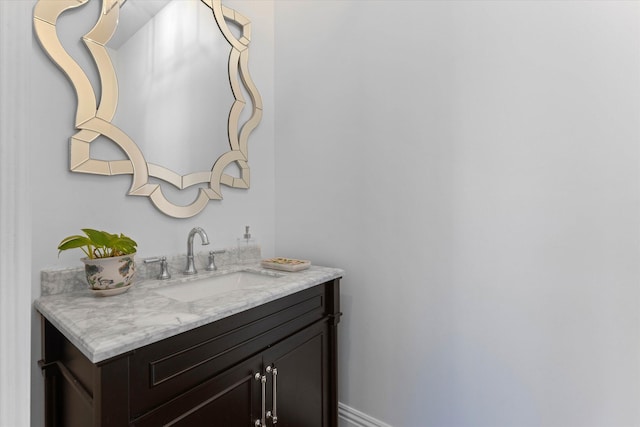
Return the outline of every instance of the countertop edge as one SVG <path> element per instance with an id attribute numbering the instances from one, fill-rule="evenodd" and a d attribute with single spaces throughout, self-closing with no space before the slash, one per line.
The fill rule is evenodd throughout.
<path id="1" fill-rule="evenodd" d="M 343 277 L 344 273 L 342 269 L 317 266 L 313 266 L 309 269 L 299 272 L 285 272 L 270 270 L 268 272 L 281 275 L 281 283 L 273 287 L 262 287 L 244 291 L 241 295 L 231 293 L 219 296 L 211 306 L 194 303 L 181 303 L 153 292 L 159 286 L 163 286 L 161 282 L 149 280 L 136 284 L 137 288 L 119 296 L 103 298 L 95 297 L 86 291 L 80 291 L 41 297 L 34 301 L 34 308 L 55 327 L 93 363 L 97 363 L 123 355 L 133 350 L 214 322 L 326 282 Z M 122 324 L 115 323 L 105 325 L 104 330 L 96 331 L 99 320 L 95 315 L 96 308 L 113 310 L 113 317 L 118 316 L 123 319 Z M 240 265 L 227 271 L 243 271 L 247 269 L 268 271 L 257 265 Z M 133 331 L 127 331 L 123 328 L 128 325 Z M 136 318 L 139 310 L 142 318 Z M 109 318 L 109 314 L 102 316 Z"/>

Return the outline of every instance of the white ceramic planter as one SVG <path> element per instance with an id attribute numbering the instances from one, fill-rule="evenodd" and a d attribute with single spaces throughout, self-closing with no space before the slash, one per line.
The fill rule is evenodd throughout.
<path id="1" fill-rule="evenodd" d="M 88 283 L 90 288 L 96 290 L 103 290 L 125 288 L 132 284 L 135 276 L 135 268 L 134 253 L 117 257 L 101 258 L 92 259 L 86 258 L 81 259 L 85 265 L 85 271 Z"/>

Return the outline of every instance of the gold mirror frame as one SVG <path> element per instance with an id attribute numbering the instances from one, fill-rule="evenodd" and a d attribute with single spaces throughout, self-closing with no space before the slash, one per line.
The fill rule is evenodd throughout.
<path id="1" fill-rule="evenodd" d="M 70 152 L 70 171 L 75 172 L 103 175 L 132 174 L 132 182 L 128 195 L 149 197 L 152 202 L 161 212 L 176 218 L 189 218 L 201 212 L 210 200 L 222 200 L 221 185 L 237 188 L 248 189 L 250 184 L 250 173 L 248 163 L 248 137 L 262 119 L 262 100 L 249 74 L 248 67 L 249 46 L 251 35 L 251 25 L 249 20 L 238 12 L 221 4 L 221 0 L 200 0 L 212 10 L 216 24 L 231 47 L 228 64 L 229 83 L 235 100 L 231 107 L 227 122 L 230 149 L 215 161 L 210 172 L 198 172 L 180 175 L 162 166 L 147 162 L 141 150 L 127 134 L 112 123 L 118 103 L 118 86 L 116 72 L 108 52 L 105 46 L 114 34 L 118 23 L 120 8 L 126 0 L 102 0 L 102 11 L 97 23 L 82 39 L 94 59 L 100 77 L 101 95 L 98 104 L 93 86 L 84 71 L 65 50 L 56 34 L 56 22 L 63 11 L 85 5 L 90 0 L 39 0 L 34 9 L 34 29 L 42 47 L 56 65 L 60 67 L 70 80 L 75 90 L 78 102 L 75 123 L 78 132 L 71 137 Z M 207 187 L 200 187 L 197 198 L 189 205 L 183 206 L 172 203 L 163 194 L 160 184 L 150 183 L 150 177 L 162 180 L 182 190 L 194 185 L 208 183 Z M 91 158 L 90 144 L 101 135 L 116 143 L 129 159 L 108 161 Z M 243 86 L 252 101 L 251 115 L 240 128 L 240 115 L 246 105 L 242 90 Z M 241 38 L 236 38 L 227 26 L 227 19 L 241 27 Z M 225 168 L 234 162 L 238 165 L 239 177 L 232 176 L 224 172 Z"/>

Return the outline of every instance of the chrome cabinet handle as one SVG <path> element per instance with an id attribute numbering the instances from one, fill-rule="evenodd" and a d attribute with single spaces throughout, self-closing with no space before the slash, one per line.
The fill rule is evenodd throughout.
<path id="1" fill-rule="evenodd" d="M 266 387 L 267 377 L 264 375 L 259 374 L 261 373 L 256 373 L 254 377 L 256 380 L 261 382 L 261 394 L 262 398 L 261 407 L 261 419 L 257 419 L 254 424 L 257 427 L 266 427 Z"/>
<path id="2" fill-rule="evenodd" d="M 277 378 L 278 370 L 274 367 L 268 366 L 266 369 L 267 373 L 271 373 L 273 377 L 273 411 L 268 411 L 266 415 L 267 417 L 272 419 L 272 424 L 276 424 L 278 422 L 277 411 Z"/>

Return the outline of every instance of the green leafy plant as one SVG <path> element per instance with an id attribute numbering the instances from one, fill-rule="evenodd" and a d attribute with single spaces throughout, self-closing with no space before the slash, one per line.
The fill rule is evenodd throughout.
<path id="1" fill-rule="evenodd" d="M 134 240 L 122 234 L 118 235 L 92 229 L 82 229 L 86 236 L 78 235 L 69 236 L 62 240 L 58 246 L 59 254 L 63 251 L 76 248 L 80 248 L 90 259 L 113 257 L 135 253 L 137 244 Z"/>

